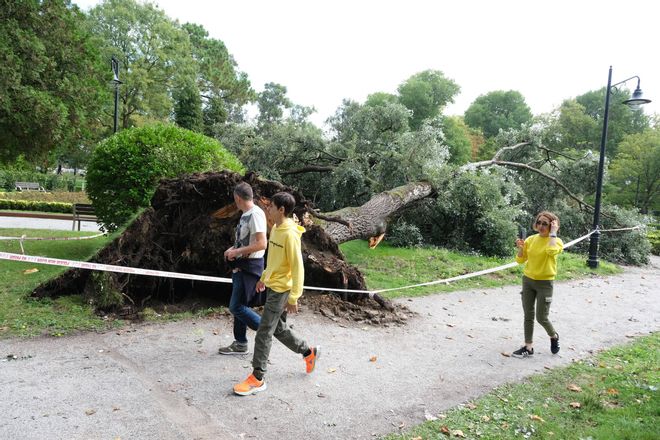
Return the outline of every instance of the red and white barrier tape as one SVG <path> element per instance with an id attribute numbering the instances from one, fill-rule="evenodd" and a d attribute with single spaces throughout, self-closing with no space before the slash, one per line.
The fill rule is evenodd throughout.
<path id="1" fill-rule="evenodd" d="M 23 262 L 30 262 L 34 263 L 92 270 L 124 273 L 171 278 L 216 282 L 231 283 L 231 278 L 198 275 L 129 267 L 51 258 L 0 252 L 0 259 Z M 440 284 L 445 284 L 486 274 L 510 268 L 516 267 L 519 263 L 513 262 L 507 264 L 471 273 L 449 278 L 411 285 L 386 289 L 370 290 L 342 289 L 313 286 L 304 286 L 304 290 L 329 291 L 347 293 L 367 293 L 371 299 L 374 294 Z M 592 231 L 563 245 L 565 249 L 591 236 L 596 231 Z M 632 230 L 638 227 L 621 229 L 622 230 Z M 611 232 L 604 230 L 600 232 Z"/>

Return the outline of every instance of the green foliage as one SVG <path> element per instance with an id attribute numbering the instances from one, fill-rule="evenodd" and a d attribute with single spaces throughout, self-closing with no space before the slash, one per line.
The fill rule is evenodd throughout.
<path id="1" fill-rule="evenodd" d="M 165 121 L 169 119 L 173 109 L 172 92 L 175 84 L 185 84 L 185 80 L 195 81 L 197 73 L 196 64 L 191 55 L 192 51 L 189 36 L 180 26 L 155 5 L 151 3 L 139 3 L 134 0 L 107 0 L 90 9 L 89 16 L 90 27 L 102 42 L 100 49 L 104 59 L 109 61 L 113 55 L 119 60 L 120 78 L 124 84 L 120 86 L 120 127 L 126 128 L 152 121 Z M 112 100 L 108 99 L 106 113 L 113 115 Z"/>
<path id="2" fill-rule="evenodd" d="M 284 114 L 284 110 L 292 107 L 293 105 L 286 95 L 288 89 L 282 85 L 273 82 L 265 84 L 263 92 L 259 93 L 257 101 L 259 110 L 258 123 L 262 126 L 265 124 L 272 124 L 282 122 Z"/>
<path id="3" fill-rule="evenodd" d="M 399 247 L 418 247 L 422 245 L 424 240 L 418 226 L 410 224 L 403 221 L 399 221 L 393 225 L 387 235 L 387 240 L 392 246 Z"/>
<path id="4" fill-rule="evenodd" d="M 177 125 L 183 128 L 198 132 L 203 132 L 203 121 L 202 104 L 199 91 L 196 85 L 191 82 L 187 81 L 174 92 L 175 105 L 174 106 L 174 118 Z"/>
<path id="5" fill-rule="evenodd" d="M 211 133 L 214 125 L 223 123 L 227 121 L 241 122 L 243 120 L 242 107 L 256 98 L 246 74 L 237 69 L 237 64 L 223 42 L 209 37 L 208 32 L 200 25 L 188 23 L 183 25 L 183 29 L 188 33 L 192 49 L 193 59 L 197 67 L 197 87 L 206 100 L 206 104 L 203 108 L 204 116 L 205 133 Z"/>
<path id="6" fill-rule="evenodd" d="M 647 237 L 651 245 L 651 252 L 653 255 L 660 256 L 660 229 L 656 226 L 650 229 L 647 234 Z"/>
<path id="7" fill-rule="evenodd" d="M 641 133 L 637 133 L 625 136 L 619 145 L 618 154 L 611 164 L 612 183 L 616 185 L 616 190 L 609 195 L 610 200 L 626 206 L 634 206 L 644 213 L 660 209 L 660 128 L 648 129 Z"/>
<path id="8" fill-rule="evenodd" d="M 116 286 L 110 273 L 107 272 L 93 271 L 90 275 L 85 291 L 84 298 L 86 302 L 98 310 L 117 310 L 120 306 L 124 304 L 124 297 L 120 290 Z"/>
<path id="9" fill-rule="evenodd" d="M 100 143 L 96 148 L 89 163 L 87 178 L 88 186 L 87 190 L 98 217 L 106 229 L 113 230 L 122 224 L 140 208 L 147 207 L 159 180 L 166 177 L 174 177 L 187 173 L 227 169 L 240 172 L 244 169 L 237 158 L 225 150 L 219 142 L 200 134 L 169 125 L 155 125 L 136 129 L 124 130 Z"/>
<path id="10" fill-rule="evenodd" d="M 511 90 L 509 91 L 494 91 L 478 97 L 470 106 L 466 111 L 464 116 L 465 122 L 469 127 L 481 129 L 485 137 L 488 138 L 497 135 L 500 130 L 517 129 L 523 124 L 532 120 L 532 114 L 521 93 L 517 91 Z"/>
<path id="11" fill-rule="evenodd" d="M 460 117 L 444 117 L 441 122 L 441 126 L 444 137 L 444 141 L 449 150 L 449 158 L 448 162 L 451 164 L 461 165 L 470 161 L 472 152 L 472 144 L 470 136 L 470 130 Z"/>
<path id="12" fill-rule="evenodd" d="M 9 210 L 32 211 L 46 212 L 63 213 L 72 213 L 72 203 L 52 202 L 20 200 L 10 200 L 0 197 L 0 209 Z"/>
<path id="13" fill-rule="evenodd" d="M 439 116 L 441 111 L 448 103 L 452 103 L 456 94 L 460 91 L 460 87 L 452 80 L 447 78 L 441 71 L 433 70 L 427 70 L 411 76 L 398 87 L 399 98 L 399 102 L 411 111 L 410 122 L 411 128 L 416 129 L 421 126 L 424 120 L 430 119 Z"/>
<path id="14" fill-rule="evenodd" d="M 95 139 L 98 128 L 95 120 L 98 104 L 104 94 L 104 87 L 101 81 L 101 69 L 106 67 L 97 50 L 97 43 L 86 27 L 84 16 L 79 9 L 68 1 L 0 0 L 0 99 L 0 160 L 11 160 L 21 153 L 32 159 L 43 156 L 56 147 L 65 150 L 77 148 L 81 144 Z"/>
<path id="15" fill-rule="evenodd" d="M 79 176 L 67 174 L 63 174 L 59 175 L 50 173 L 49 174 L 38 172 L 33 170 L 18 169 L 14 167 L 4 167 L 0 166 L 0 188 L 9 191 L 15 191 L 15 182 L 37 182 L 45 189 L 49 191 L 57 190 L 74 191 L 79 187 L 78 183 L 85 180 Z"/>
<path id="16" fill-rule="evenodd" d="M 425 233 L 426 243 L 466 251 L 478 252 L 484 255 L 497 256 L 511 256 L 512 246 L 518 231 L 516 225 L 518 220 L 522 215 L 521 207 L 523 199 L 520 189 L 506 177 L 507 173 L 498 170 L 479 173 L 464 173 L 436 186 L 440 189 L 436 200 L 425 203 L 403 215 L 404 220 L 415 224 Z"/>

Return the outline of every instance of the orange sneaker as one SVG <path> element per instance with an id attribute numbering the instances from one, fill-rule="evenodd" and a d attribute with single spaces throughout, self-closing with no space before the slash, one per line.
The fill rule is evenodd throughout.
<path id="1" fill-rule="evenodd" d="M 257 393 L 266 390 L 267 386 L 264 379 L 260 381 L 251 373 L 246 380 L 234 386 L 233 390 L 235 394 L 245 396 Z"/>
<path id="2" fill-rule="evenodd" d="M 308 375 L 314 371 L 316 362 L 320 356 L 321 351 L 320 350 L 320 346 L 316 346 L 311 348 L 311 354 L 305 357 L 304 358 L 306 365 L 306 371 Z"/>

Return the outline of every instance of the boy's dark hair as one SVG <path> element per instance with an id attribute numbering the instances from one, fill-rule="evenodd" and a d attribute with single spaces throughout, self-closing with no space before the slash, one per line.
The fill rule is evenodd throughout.
<path id="1" fill-rule="evenodd" d="M 241 199 L 247 201 L 253 200 L 253 192 L 252 187 L 248 183 L 244 182 L 239 182 L 234 189 L 233 193 Z"/>
<path id="2" fill-rule="evenodd" d="M 277 208 L 284 208 L 284 212 L 286 217 L 291 217 L 291 215 L 295 206 L 295 198 L 290 194 L 286 192 L 279 192 L 272 196 L 271 200 Z"/>

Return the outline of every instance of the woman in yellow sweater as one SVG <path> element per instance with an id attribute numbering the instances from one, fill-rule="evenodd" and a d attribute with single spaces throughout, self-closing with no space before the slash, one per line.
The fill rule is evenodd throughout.
<path id="1" fill-rule="evenodd" d="M 529 237 L 525 240 L 519 239 L 515 242 L 518 249 L 516 260 L 519 264 L 526 263 L 523 276 L 521 297 L 524 314 L 524 345 L 512 354 L 516 357 L 527 357 L 534 354 L 533 343 L 534 320 L 536 307 L 536 319 L 544 328 L 550 338 L 551 352 L 555 355 L 559 350 L 559 337 L 548 317 L 553 295 L 553 284 L 557 271 L 557 255 L 563 251 L 563 241 L 556 236 L 559 228 L 559 218 L 554 214 L 546 210 L 537 214 L 533 228 L 538 233 Z"/>

